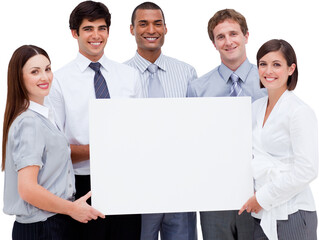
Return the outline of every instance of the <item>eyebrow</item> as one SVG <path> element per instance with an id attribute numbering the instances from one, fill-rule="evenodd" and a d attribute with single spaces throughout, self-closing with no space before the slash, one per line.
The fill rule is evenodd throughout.
<path id="1" fill-rule="evenodd" d="M 89 26 L 85 26 L 81 28 L 83 29 L 86 29 L 93 28 L 95 27 L 90 25 Z M 103 28 L 101 27 L 106 28 L 107 28 L 107 25 L 102 25 L 98 26 L 98 28 Z"/>
<path id="2" fill-rule="evenodd" d="M 142 23 L 150 22 L 151 21 L 145 20 L 140 20 L 137 22 Z M 163 20 L 161 19 L 159 19 L 152 22 L 158 23 L 159 22 L 163 22 Z"/>
<path id="3" fill-rule="evenodd" d="M 30 70 L 33 69 L 41 69 L 41 67 L 35 66 L 36 67 L 31 67 Z M 51 63 L 47 65 L 46 68 L 52 65 L 51 64 Z"/>

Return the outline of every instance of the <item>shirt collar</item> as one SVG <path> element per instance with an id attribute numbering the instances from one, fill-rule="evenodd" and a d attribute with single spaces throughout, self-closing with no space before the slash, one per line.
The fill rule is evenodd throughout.
<path id="1" fill-rule="evenodd" d="M 218 70 L 220 74 L 225 81 L 227 83 L 232 73 L 234 73 L 239 76 L 242 81 L 245 82 L 248 75 L 248 74 L 253 66 L 249 61 L 247 58 L 246 59 L 239 67 L 235 72 L 228 68 L 227 66 L 222 63 L 221 64 Z"/>
<path id="2" fill-rule="evenodd" d="M 81 72 L 84 72 L 89 66 L 89 65 L 92 61 L 80 53 L 78 53 L 76 60 L 75 60 Z M 108 69 L 109 63 L 108 65 L 109 60 L 107 59 L 105 55 L 104 55 L 96 62 L 99 62 L 103 68 L 107 71 L 108 71 Z"/>
<path id="3" fill-rule="evenodd" d="M 31 101 L 28 102 L 30 102 L 29 107 L 29 109 L 33 111 L 38 113 L 46 118 L 49 118 L 49 108 L 46 107 L 35 102 Z"/>
<path id="4" fill-rule="evenodd" d="M 135 60 L 137 64 L 136 63 L 138 70 L 142 73 L 144 73 L 147 69 L 148 66 L 152 63 L 144 58 L 136 51 L 136 53 L 134 59 Z M 155 64 L 161 69 L 165 71 L 166 71 L 166 66 L 165 62 L 164 55 L 161 53 L 159 57 L 158 57 L 154 63 Z"/>

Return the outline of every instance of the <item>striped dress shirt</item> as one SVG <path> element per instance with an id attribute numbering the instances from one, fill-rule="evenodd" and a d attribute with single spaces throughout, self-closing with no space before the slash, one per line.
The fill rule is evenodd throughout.
<path id="1" fill-rule="evenodd" d="M 164 90 L 165 97 L 169 98 L 178 97 L 186 97 L 187 89 L 189 82 L 197 78 L 197 74 L 194 68 L 188 64 L 173 58 L 161 54 L 158 58 L 154 63 L 160 68 L 157 73 Z M 152 63 L 145 59 L 136 52 L 135 56 L 131 59 L 124 63 L 135 68 L 139 70 L 140 74 L 142 90 L 143 97 L 148 98 L 148 89 L 149 81 L 148 81 L 150 73 L 146 68 Z"/>

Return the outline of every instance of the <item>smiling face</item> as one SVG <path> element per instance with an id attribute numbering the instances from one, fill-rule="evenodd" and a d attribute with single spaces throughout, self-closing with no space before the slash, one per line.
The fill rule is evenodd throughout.
<path id="1" fill-rule="evenodd" d="M 134 35 L 136 40 L 138 49 L 138 53 L 143 57 L 151 61 L 150 59 L 157 59 L 161 52 L 161 48 L 164 43 L 165 35 L 167 31 L 161 11 L 158 9 L 138 9 L 136 12 L 136 16 L 134 22 L 134 27 L 132 24 L 130 27 L 131 34 Z"/>
<path id="2" fill-rule="evenodd" d="M 234 71 L 245 61 L 246 57 L 246 50 L 245 46 L 248 41 L 249 32 L 247 32 L 245 36 L 241 30 L 241 29 L 239 24 L 233 20 L 227 19 L 216 26 L 213 30 L 214 40 L 214 44 L 215 48 L 219 51 L 222 62 L 228 67 Z"/>
<path id="3" fill-rule="evenodd" d="M 283 55 L 279 50 L 274 52 L 270 52 L 262 57 L 259 61 L 258 69 L 259 73 L 260 81 L 268 91 L 273 92 L 277 92 L 281 94 L 287 89 L 287 85 L 288 77 L 292 75 L 295 69 L 296 65 L 294 63 L 290 66 L 287 65 L 287 62 Z"/>
<path id="4" fill-rule="evenodd" d="M 22 69 L 23 78 L 24 84 L 28 93 L 29 100 L 30 100 L 43 105 L 44 97 L 48 95 L 52 83 L 53 75 L 51 69 L 51 64 L 47 57 L 41 55 L 36 55 L 30 58 L 25 64 Z"/>
<path id="5" fill-rule="evenodd" d="M 83 20 L 79 28 L 79 35 L 76 30 L 71 30 L 74 38 L 78 40 L 79 50 L 80 53 L 89 59 L 93 62 L 97 62 L 101 58 L 104 53 L 104 49 L 109 35 L 108 28 L 104 19 L 98 19 L 92 22 L 87 19 L 83 19 Z"/>

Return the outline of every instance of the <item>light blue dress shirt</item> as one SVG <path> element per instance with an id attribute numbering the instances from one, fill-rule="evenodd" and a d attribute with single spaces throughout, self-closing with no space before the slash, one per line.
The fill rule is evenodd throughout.
<path id="1" fill-rule="evenodd" d="M 266 89 L 261 89 L 259 83 L 259 77 L 257 67 L 249 62 L 247 58 L 243 64 L 234 72 L 226 66 L 223 63 L 211 71 L 207 73 L 189 84 L 187 96 L 190 97 L 224 97 L 230 95 L 232 82 L 230 78 L 231 74 L 234 73 L 239 76 L 241 82 L 240 83 L 242 90 L 242 96 L 251 96 L 253 102 L 258 99 L 267 95 Z"/>
<path id="2" fill-rule="evenodd" d="M 24 112 L 19 115 L 13 122 L 9 130 L 8 138 L 6 148 L 5 176 L 4 195 L 4 213 L 11 215 L 16 215 L 16 221 L 22 223 L 32 223 L 41 221 L 45 221 L 49 217 L 55 215 L 55 213 L 44 211 L 24 201 L 20 196 L 18 190 L 18 171 L 23 168 L 36 165 L 40 167 L 38 175 L 38 184 L 57 196 L 64 199 L 72 200 L 75 192 L 75 185 L 74 174 L 70 154 L 69 143 L 64 135 L 49 119 L 49 112 L 48 108 L 30 101 L 30 107 Z"/>

